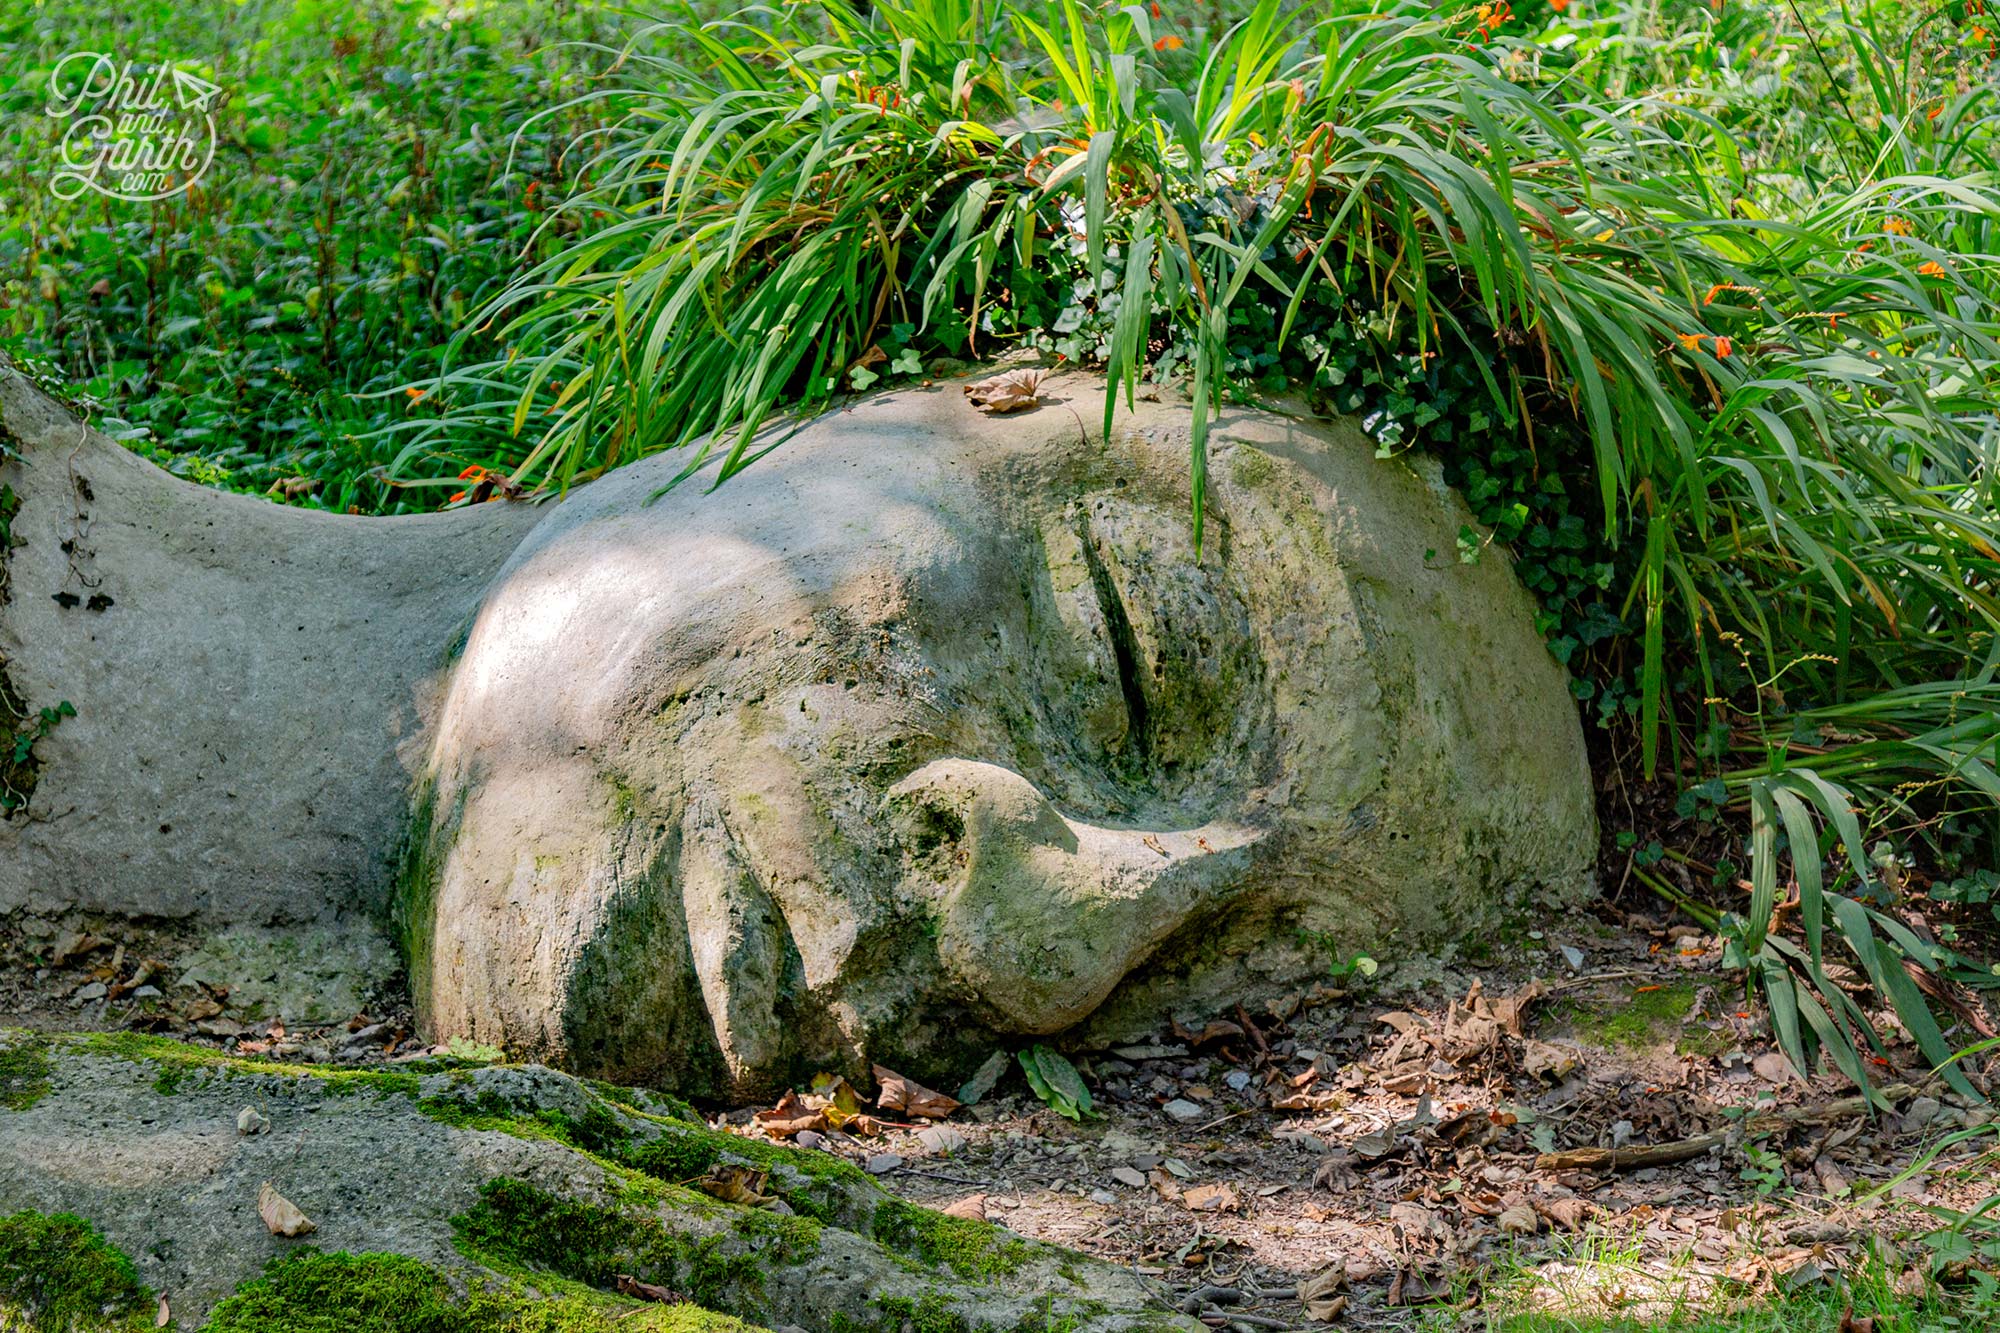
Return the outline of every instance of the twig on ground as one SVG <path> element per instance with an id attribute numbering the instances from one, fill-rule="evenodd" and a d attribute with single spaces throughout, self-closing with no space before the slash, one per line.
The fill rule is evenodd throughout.
<path id="1" fill-rule="evenodd" d="M 1796 1126 L 1823 1123 L 1861 1113 L 1870 1105 L 1865 1096 L 1855 1096 L 1814 1107 L 1803 1107 L 1750 1117 L 1722 1129 L 1667 1143 L 1619 1149 L 1596 1147 L 1576 1148 L 1538 1155 L 1535 1165 L 1538 1170 L 1624 1170 L 1669 1164 L 1699 1157 L 1714 1149 L 1745 1137 Z M 1894 1084 L 1879 1090 L 1879 1095 L 1891 1102 L 1915 1095 L 1920 1089 L 1907 1084 Z"/>

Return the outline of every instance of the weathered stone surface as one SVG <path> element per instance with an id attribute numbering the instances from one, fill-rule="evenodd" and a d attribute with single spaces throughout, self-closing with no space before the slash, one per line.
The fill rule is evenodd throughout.
<path id="1" fill-rule="evenodd" d="M 1157 1285 L 1098 1260 L 900 1202 L 844 1161 L 708 1130 L 670 1104 L 537 1068 L 318 1070 L 226 1060 L 208 1051 L 136 1037 L 44 1038 L 0 1029 L 0 1219 L 23 1210 L 80 1215 L 135 1262 L 141 1282 L 167 1298 L 180 1328 L 197 1329 L 217 1302 L 303 1243 L 272 1234 L 257 1208 L 266 1181 L 314 1222 L 320 1251 L 411 1256 L 457 1275 L 564 1292 L 583 1282 L 622 1315 L 642 1313 L 613 1290 L 619 1272 L 762 1325 L 900 1333 L 913 1312 L 961 1319 L 968 1333 L 1073 1327 L 1081 1333 L 1200 1333 L 1198 1323 L 1169 1313 Z M 682 1186 L 718 1167 L 742 1166 L 780 1209 L 732 1204 Z M 238 1116 L 247 1103 L 271 1121 L 268 1133 L 239 1134 Z M 0 1324 L 13 1312 L 0 1291 Z"/>
<path id="2" fill-rule="evenodd" d="M 1422 460 L 1383 463 L 1349 426 L 1234 411 L 1212 432 L 1209 539 L 1195 561 L 1188 523 L 1186 408 L 1140 403 L 1105 442 L 1087 430 L 1098 383 L 1055 380 L 1039 412 L 987 419 L 951 385 L 887 394 L 809 424 L 718 492 L 691 485 L 655 498 L 679 461 L 645 459 L 544 507 L 496 505 L 417 520 L 359 520 L 304 513 L 177 483 L 72 422 L 11 372 L 0 371 L 0 412 L 20 456 L 0 472 L 24 496 L 0 650 L 26 698 L 73 698 L 79 713 L 42 743 L 43 783 L 27 816 L 0 825 L 0 909 L 78 907 L 239 923 L 381 909 L 397 827 L 411 830 L 392 909 L 427 1026 L 609 1077 L 703 1091 L 768 1091 L 810 1066 L 864 1073 L 870 1056 L 947 1087 L 1003 1039 L 1074 1029 L 1118 1039 L 1316 974 L 1334 953 L 1396 941 L 1404 951 L 1489 928 L 1532 896 L 1563 902 L 1587 890 L 1595 836 L 1582 740 L 1564 676 L 1532 630 L 1530 603 L 1497 553 L 1468 566 L 1454 554 L 1465 511 Z M 59 606 L 77 531 L 103 611 Z"/>
<path id="3" fill-rule="evenodd" d="M 180 481 L 80 423 L 12 369 L 0 366 L 0 483 L 20 496 L 0 613 L 0 672 L 29 711 L 68 699 L 77 710 L 35 748 L 45 775 L 24 815 L 0 820 L 0 912 L 105 912 L 236 925 L 319 920 L 339 910 L 371 910 L 385 903 L 406 816 L 408 773 L 397 747 L 420 739 L 436 678 L 492 575 L 536 516 L 499 504 L 466 513 L 365 520 L 289 508 Z"/>

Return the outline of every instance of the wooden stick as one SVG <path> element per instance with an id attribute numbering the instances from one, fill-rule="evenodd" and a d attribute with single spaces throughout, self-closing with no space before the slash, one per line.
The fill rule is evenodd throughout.
<path id="1" fill-rule="evenodd" d="M 1855 1096 L 1814 1107 L 1802 1107 L 1750 1117 L 1725 1129 L 1667 1143 L 1619 1149 L 1592 1147 L 1565 1150 L 1538 1155 L 1535 1165 L 1537 1170 L 1622 1170 L 1669 1164 L 1696 1158 L 1739 1138 L 1766 1134 L 1780 1129 L 1843 1119 L 1862 1112 L 1870 1106 L 1867 1097 Z M 1893 1102 L 1915 1095 L 1920 1089 L 1900 1083 L 1880 1089 L 1878 1095 Z"/>

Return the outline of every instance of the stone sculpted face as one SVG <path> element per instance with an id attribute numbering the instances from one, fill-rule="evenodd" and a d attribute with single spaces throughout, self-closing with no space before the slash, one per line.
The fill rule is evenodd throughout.
<path id="1" fill-rule="evenodd" d="M 401 906 L 423 1013 L 440 1035 L 470 1035 L 616 1077 L 745 1094 L 872 1056 L 939 1071 L 1008 1037 L 1148 1027 L 1170 1008 L 1238 999 L 1322 967 L 1325 949 L 1462 924 L 1533 889 L 1580 890 L 1594 841 L 1580 738 L 1561 675 L 1532 633 L 1526 600 L 1501 562 L 1463 566 L 1450 553 L 1463 516 L 1448 495 L 1349 436 L 1252 416 L 1219 427 L 1209 536 L 1197 561 L 1188 520 L 1185 413 L 1144 404 L 1108 443 L 1088 441 L 1061 405 L 995 422 L 942 392 L 893 396 L 816 422 L 712 495 L 684 487 L 650 503 L 663 469 L 631 466 L 557 503 L 494 583 L 457 663 L 433 744 Z"/>

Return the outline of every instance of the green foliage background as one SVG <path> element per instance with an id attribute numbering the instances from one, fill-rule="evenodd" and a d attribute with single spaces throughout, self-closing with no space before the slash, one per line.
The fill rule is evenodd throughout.
<path id="1" fill-rule="evenodd" d="M 564 190 L 563 152 L 594 123 L 589 104 L 522 128 L 531 115 L 583 92 L 585 70 L 601 60 L 580 44 L 613 31 L 602 10 L 569 2 L 452 7 L 423 3 L 252 0 L 193 3 L 48 0 L 0 10 L 0 347 L 104 405 L 97 423 L 176 473 L 200 482 L 260 493 L 287 476 L 317 483 L 299 502 L 372 513 L 434 507 L 435 495 L 406 496 L 385 484 L 372 432 L 405 414 L 401 385 L 428 374 L 467 314 L 522 270 L 547 192 Z M 218 156 L 195 191 L 157 204 L 132 204 L 89 193 L 63 204 L 48 189 L 62 126 L 44 114 L 50 70 L 69 51 L 100 51 L 144 64 L 165 59 L 222 87 Z"/>

